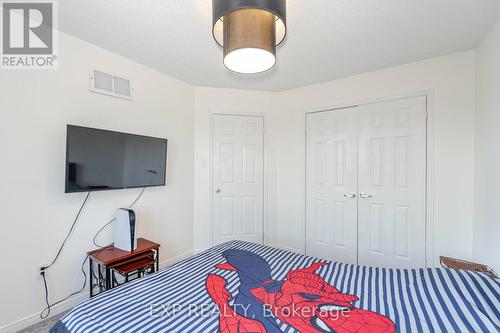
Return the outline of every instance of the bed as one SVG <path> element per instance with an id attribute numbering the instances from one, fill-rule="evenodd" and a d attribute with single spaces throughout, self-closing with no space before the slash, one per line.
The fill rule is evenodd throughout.
<path id="1" fill-rule="evenodd" d="M 484 274 L 438 268 L 406 270 L 365 267 L 321 260 L 271 247 L 240 241 L 231 241 L 217 246 L 182 261 L 164 270 L 103 293 L 79 305 L 57 322 L 50 333 L 105 332 L 220 332 L 226 333 L 249 332 L 359 332 L 500 332 L 500 283 Z"/>

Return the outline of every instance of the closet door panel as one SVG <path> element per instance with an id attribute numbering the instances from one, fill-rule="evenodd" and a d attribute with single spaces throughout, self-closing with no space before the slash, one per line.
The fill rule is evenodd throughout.
<path id="1" fill-rule="evenodd" d="M 359 176 L 358 257 L 359 264 L 390 267 L 425 267 L 425 225 L 426 151 L 426 97 L 412 98 L 360 106 L 358 117 Z"/>
<path id="2" fill-rule="evenodd" d="M 356 263 L 357 257 L 357 204 L 356 200 L 357 184 L 357 117 L 356 108 L 321 112 L 307 115 L 306 198 L 306 250 L 309 255 L 336 261 Z"/>

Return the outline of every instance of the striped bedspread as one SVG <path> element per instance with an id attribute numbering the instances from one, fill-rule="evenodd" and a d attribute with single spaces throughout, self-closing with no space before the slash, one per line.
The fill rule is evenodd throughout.
<path id="1" fill-rule="evenodd" d="M 301 255 L 270 247 L 239 241 L 233 241 L 220 245 L 182 261 L 162 271 L 129 283 L 93 298 L 79 305 L 65 316 L 51 329 L 51 333 L 76 332 L 218 332 L 230 333 L 243 332 L 410 332 L 500 332 L 500 282 L 482 274 L 444 269 L 423 269 L 407 270 L 364 267 L 327 261 Z M 326 297 L 338 300 L 327 306 L 331 313 L 352 307 L 355 311 L 331 325 L 329 319 L 319 320 L 306 314 L 290 319 L 276 313 L 279 306 L 294 304 L 313 304 L 314 308 L 324 307 Z M 266 318 L 250 315 L 242 309 L 233 311 L 240 302 L 248 305 L 252 314 L 265 301 L 275 304 L 267 309 Z M 227 300 L 230 310 L 222 309 Z"/>

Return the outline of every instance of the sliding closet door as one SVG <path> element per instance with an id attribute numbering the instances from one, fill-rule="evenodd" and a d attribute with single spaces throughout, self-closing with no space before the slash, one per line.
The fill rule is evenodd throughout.
<path id="1" fill-rule="evenodd" d="M 356 108 L 338 110 L 307 114 L 306 203 L 306 249 L 308 255 L 337 261 L 355 263 L 357 255 L 357 151 L 357 117 Z"/>
<path id="2" fill-rule="evenodd" d="M 363 265 L 370 265 L 390 267 L 425 267 L 425 257 L 426 161 L 426 97 L 413 98 L 360 106 L 358 110 L 359 119 L 358 126 L 359 171 L 358 264 Z"/>
<path id="3" fill-rule="evenodd" d="M 212 181 L 214 189 L 212 204 L 213 220 L 213 243 L 216 244 L 235 239 L 261 243 L 263 239 L 263 133 L 264 129 L 263 117 L 249 116 L 214 115 L 213 120 L 212 173 L 213 171 Z"/>

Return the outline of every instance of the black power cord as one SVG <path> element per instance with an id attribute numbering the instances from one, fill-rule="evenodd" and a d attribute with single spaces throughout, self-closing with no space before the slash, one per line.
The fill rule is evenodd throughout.
<path id="1" fill-rule="evenodd" d="M 77 223 L 85 205 L 90 197 L 91 192 L 89 191 L 86 196 L 84 200 L 77 213 L 68 233 L 67 234 L 56 255 L 50 264 L 46 266 L 40 268 L 40 273 L 43 279 L 45 291 L 45 296 L 46 308 L 44 308 L 40 314 L 40 318 L 45 319 L 50 315 L 51 307 L 64 301 L 76 294 L 80 292 L 85 288 L 86 280 L 86 274 L 83 267 L 88 257 L 86 257 L 82 265 L 82 272 L 84 273 L 85 279 L 82 289 L 77 292 L 73 293 L 67 297 L 52 304 L 50 304 L 49 299 L 49 295 L 46 277 L 46 271 L 55 264 L 59 257 L 62 251 L 65 246 L 67 241 L 72 233 Z"/>
<path id="2" fill-rule="evenodd" d="M 80 207 L 71 227 L 56 255 L 52 262 L 48 266 L 41 267 L 40 272 L 44 282 L 45 298 L 46 307 L 42 311 L 39 316 L 43 319 L 47 318 L 50 314 L 52 307 L 67 300 L 72 297 L 82 292 L 85 288 L 87 280 L 87 275 L 84 268 L 85 264 L 88 259 L 88 254 L 82 263 L 81 270 L 84 276 L 84 281 L 82 286 L 79 290 L 72 293 L 66 297 L 62 299 L 51 304 L 49 301 L 49 291 L 47 283 L 46 274 L 46 270 L 55 264 L 59 257 L 69 237 L 73 231 L 75 227 L 83 209 L 89 198 L 91 192 L 88 192 L 81 206 Z M 99 234 L 117 218 L 115 217 L 104 225 L 94 236 L 93 241 L 94 245 L 100 248 L 106 247 L 105 246 L 101 246 L 96 243 L 96 239 Z M 128 208 L 132 208 L 137 202 L 141 197 L 145 190 L 145 187 L 143 187 L 139 195 Z M 91 275 L 95 272 L 90 272 Z"/>
<path id="3" fill-rule="evenodd" d="M 97 247 L 99 248 L 103 248 L 107 246 L 108 245 L 99 245 L 97 242 L 97 238 L 102 231 L 106 228 L 113 222 L 116 220 L 116 217 L 109 221 L 102 227 L 100 228 L 94 236 L 93 240 L 93 244 Z M 132 204 L 128 206 L 129 209 L 133 207 L 141 197 L 145 190 L 145 187 L 143 187 L 140 193 L 136 199 L 134 200 Z"/>
<path id="4" fill-rule="evenodd" d="M 77 214 L 73 222 L 69 231 L 59 249 L 56 255 L 53 260 L 49 265 L 42 267 L 41 268 L 42 273 L 43 272 L 53 266 L 54 264 L 58 259 L 68 239 L 73 231 L 74 227 L 75 227 L 78 220 L 84 207 L 90 196 L 90 192 L 88 192 L 82 204 L 79 209 Z"/>
<path id="5" fill-rule="evenodd" d="M 81 270 L 84 276 L 84 281 L 82 286 L 79 290 L 72 293 L 66 297 L 62 299 L 51 304 L 49 301 L 49 292 L 47 284 L 46 276 L 44 270 L 41 274 L 43 279 L 45 292 L 45 298 L 46 306 L 42 311 L 39 316 L 43 319 L 47 318 L 50 314 L 51 310 L 51 308 L 58 304 L 63 302 L 76 295 L 82 292 L 85 288 L 87 280 L 87 273 L 86 273 L 84 268 L 85 264 L 88 259 L 88 255 L 87 255 L 84 260 L 81 267 Z"/>

